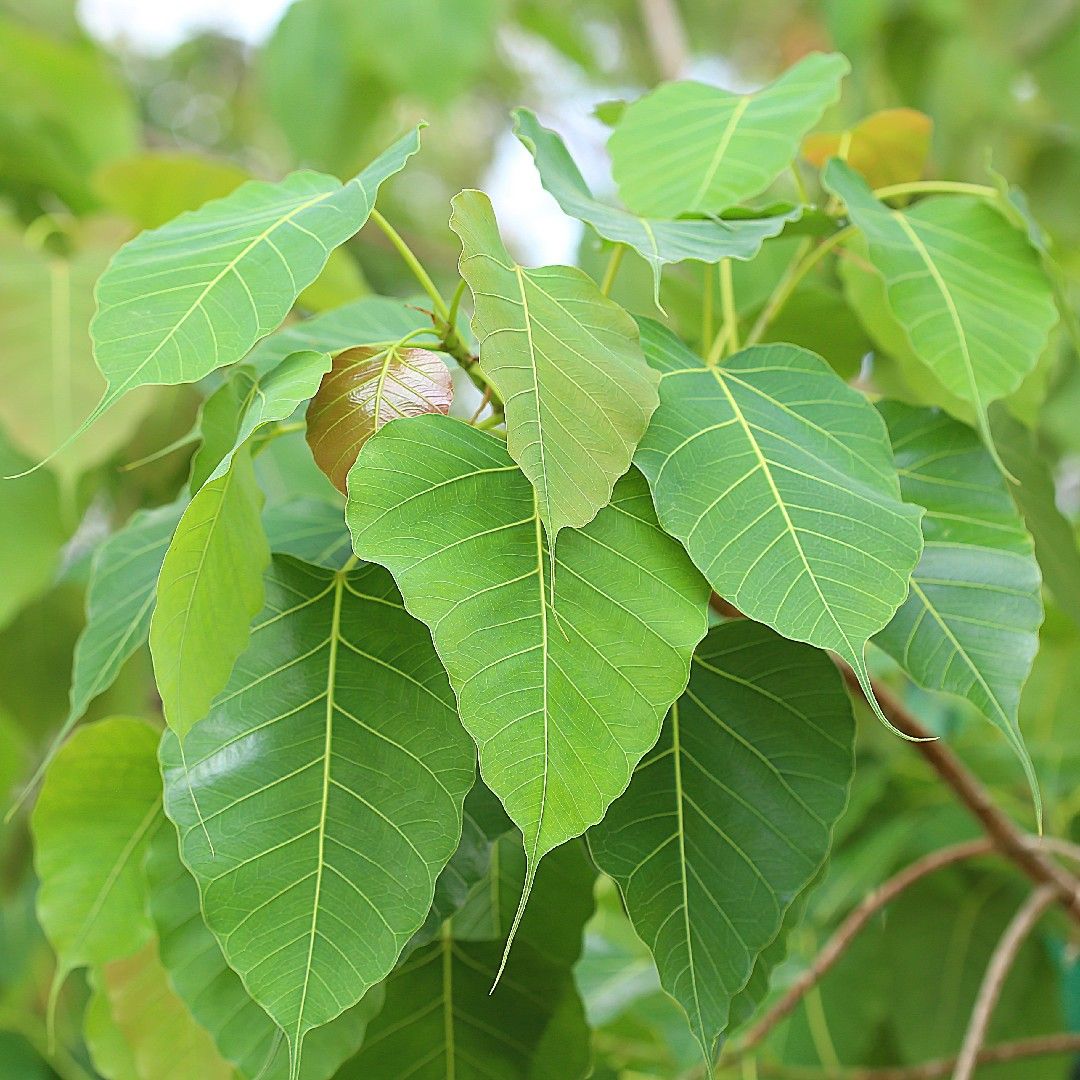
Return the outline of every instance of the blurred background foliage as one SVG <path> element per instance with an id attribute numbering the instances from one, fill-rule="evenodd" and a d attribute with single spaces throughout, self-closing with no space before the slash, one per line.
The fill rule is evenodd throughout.
<path id="1" fill-rule="evenodd" d="M 122 240 L 255 177 L 277 177 L 301 165 L 348 177 L 417 118 L 428 119 L 423 152 L 379 202 L 437 278 L 452 274 L 457 248 L 447 227 L 449 197 L 466 185 L 489 189 L 508 237 L 524 260 L 603 266 L 599 242 L 561 215 L 536 182 L 527 154 L 510 133 L 508 109 L 524 104 L 564 135 L 595 191 L 611 194 L 602 117 L 665 77 L 687 76 L 737 89 L 759 86 L 811 50 L 841 50 L 854 69 L 823 131 L 840 132 L 879 110 L 906 108 L 911 152 L 922 175 L 985 183 L 990 166 L 1023 191 L 1067 280 L 1080 277 L 1080 5 L 1073 0 L 816 0 L 295 0 L 263 43 L 200 32 L 167 51 L 90 38 L 69 0 L 0 0 L 0 462 L 6 473 L 43 455 L 86 414 L 102 390 L 86 337 L 94 280 Z M 170 500 L 187 473 L 187 451 L 156 455 L 189 432 L 201 395 L 181 386 L 134 394 L 47 470 L 0 488 L 0 780 L 5 805 L 25 781 L 66 712 L 72 648 L 81 624 L 88 560 L 97 542 L 136 509 Z M 989 859 L 937 874 L 880 917 L 762 1051 L 762 1062 L 811 1067 L 915 1062 L 955 1052 L 987 957 L 1018 903 L 1023 883 L 998 861 Z M 872 721 L 861 725 L 858 772 L 834 856 L 775 984 L 787 984 L 854 903 L 896 869 L 936 847 L 977 835 L 976 826 L 911 750 Z M 677 1007 L 661 993 L 649 956 L 630 928 L 610 883 L 602 882 L 578 975 L 594 1035 L 597 1078 L 696 1076 L 697 1054 Z M 0 1078 L 93 1076 L 80 1029 L 86 986 L 72 979 L 61 1004 L 57 1048 L 49 1051 L 43 1021 L 53 961 L 33 917 L 34 882 L 24 812 L 5 829 L 0 846 Z M 929 389 L 905 367 L 903 338 L 892 329 L 877 280 L 856 256 L 807 278 L 772 333 L 816 348 L 864 387 L 919 402 Z M 1080 602 L 1067 611 L 1050 606 L 1039 655 L 1022 703 L 1021 723 L 1043 785 L 1049 834 L 1080 841 Z M 1066 326 L 1012 406 L 1053 467 L 1060 507 L 1074 524 L 1080 499 L 1080 366 Z M 990 1041 L 1080 1028 L 1080 972 L 1061 925 L 1049 918 L 1010 977 Z M 948 737 L 1009 813 L 1030 826 L 1031 805 L 1010 749 L 956 703 L 907 689 L 908 703 L 928 725 Z M 379 233 L 365 229 L 301 298 L 307 312 L 324 311 L 371 292 L 407 295 L 414 289 Z M 271 507 L 321 484 L 299 437 L 279 439 L 258 462 Z M 765 302 L 798 240 L 779 238 L 751 265 L 736 265 L 736 295 L 748 318 Z M 145 649 L 89 714 L 158 715 Z M 686 337 L 698 335 L 702 272 L 683 264 L 666 272 L 661 301 Z M 1069 1062 L 1039 1059 L 980 1070 L 979 1077 L 1019 1080 L 1067 1077 Z M 652 307 L 647 272 L 628 261 L 614 295 L 638 311 Z M 820 160 L 832 144 L 819 140 L 806 146 L 807 161 Z"/>

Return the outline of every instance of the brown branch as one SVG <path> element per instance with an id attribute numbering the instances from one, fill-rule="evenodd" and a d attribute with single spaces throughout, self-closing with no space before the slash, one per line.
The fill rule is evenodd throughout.
<path id="1" fill-rule="evenodd" d="M 784 995 L 748 1033 L 733 1052 L 733 1057 L 741 1057 L 755 1048 L 765 1039 L 769 1032 L 790 1014 L 810 989 L 831 969 L 854 939 L 876 913 L 886 906 L 906 889 L 928 875 L 946 866 L 995 851 L 995 844 L 988 838 L 958 844 L 935 852 L 917 861 L 894 876 L 865 897 L 847 917 L 819 952 L 812 963 L 799 977 Z"/>
<path id="2" fill-rule="evenodd" d="M 1001 853 L 1009 859 L 1037 885 L 1053 885 L 1056 899 L 1075 920 L 1080 921 L 1080 881 L 1048 857 L 1036 842 L 1019 828 L 994 804 L 988 791 L 945 744 L 932 735 L 885 686 L 875 682 L 871 685 L 879 705 L 887 718 L 901 732 L 921 741 L 912 744 L 978 821 Z M 849 688 L 860 697 L 864 696 L 852 668 L 841 660 L 834 658 Z"/>
<path id="3" fill-rule="evenodd" d="M 1021 948 L 1046 910 L 1058 899 L 1058 890 L 1053 884 L 1042 886 L 1031 894 L 1012 919 L 994 950 L 984 976 L 953 1073 L 953 1080 L 971 1080 L 978 1063 L 978 1054 L 983 1045 L 996 1006 L 1006 979 L 1013 966 Z"/>
<path id="4" fill-rule="evenodd" d="M 662 79 L 677 79 L 687 67 L 689 53 L 686 33 L 676 0 L 639 0 L 639 8 L 647 40 L 655 62 Z"/>
<path id="5" fill-rule="evenodd" d="M 763 1080 L 946 1080 L 956 1066 L 957 1058 L 933 1060 L 910 1066 L 878 1068 L 821 1069 L 763 1063 L 757 1064 L 758 1076 Z M 977 1055 L 977 1065 L 999 1064 L 1036 1057 L 1080 1052 L 1080 1034 L 1064 1033 L 1025 1039 L 984 1048 Z"/>

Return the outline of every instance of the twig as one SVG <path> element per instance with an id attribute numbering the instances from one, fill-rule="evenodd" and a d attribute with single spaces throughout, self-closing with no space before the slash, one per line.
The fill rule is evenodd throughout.
<path id="1" fill-rule="evenodd" d="M 1018 911 L 1006 929 L 992 955 L 984 976 L 952 1076 L 954 1080 L 972 1080 L 978 1061 L 978 1054 L 983 1045 L 996 1006 L 1006 979 L 1022 946 L 1043 914 L 1058 898 L 1058 889 L 1053 885 L 1044 885 L 1032 893 Z"/>
<path id="2" fill-rule="evenodd" d="M 909 1066 L 877 1068 L 856 1068 L 822 1069 L 764 1063 L 757 1063 L 759 1080 L 945 1080 L 954 1070 L 957 1058 L 945 1059 L 937 1059 Z M 977 1056 L 977 1065 L 999 1064 L 1037 1057 L 1080 1052 L 1080 1034 L 1062 1033 L 1009 1042 L 983 1048 Z"/>
<path id="3" fill-rule="evenodd" d="M 955 845 L 935 852 L 910 865 L 866 896 L 847 917 L 816 956 L 811 965 L 802 973 L 785 994 L 749 1032 L 734 1051 L 732 1057 L 741 1057 L 759 1045 L 773 1029 L 791 1013 L 806 994 L 834 965 L 854 939 L 876 913 L 886 906 L 906 889 L 928 875 L 949 865 L 995 851 L 996 847 L 990 839 L 985 838 Z"/>
<path id="4" fill-rule="evenodd" d="M 687 67 L 688 49 L 686 32 L 675 0 L 639 0 L 639 7 L 647 39 L 659 72 L 663 79 L 677 79 Z"/>

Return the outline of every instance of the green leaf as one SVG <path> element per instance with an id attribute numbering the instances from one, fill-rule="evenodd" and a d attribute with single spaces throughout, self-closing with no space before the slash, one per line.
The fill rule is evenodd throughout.
<path id="1" fill-rule="evenodd" d="M 23 606 L 45 591 L 55 575 L 61 550 L 68 537 L 61 506 L 61 495 L 56 477 L 48 473 L 12 479 L 0 479 L 0 513 L 7 526 L 0 529 L 0 588 L 0 627 L 6 625 Z M 10 444 L 4 431 L 0 428 L 0 477 L 24 470 L 29 463 L 28 459 Z"/>
<path id="2" fill-rule="evenodd" d="M 886 625 L 907 595 L 909 578 L 921 552 L 920 509 L 903 504 L 884 421 L 861 393 L 845 385 L 819 357 L 801 348 L 782 344 L 755 346 L 730 357 L 722 366 L 709 367 L 662 326 L 642 319 L 642 341 L 650 362 L 661 374 L 661 404 L 634 460 L 650 483 L 661 526 L 681 541 L 714 590 L 750 618 L 768 625 L 787 637 L 834 651 L 850 664 L 873 703 L 864 657 L 866 640 Z"/>
<path id="3" fill-rule="evenodd" d="M 1054 477 L 1031 432 L 1001 410 L 996 408 L 990 417 L 995 444 L 1010 475 L 1016 479 L 1009 484 L 1011 493 L 1033 538 L 1035 553 L 1046 584 L 1055 602 L 1080 627 L 1080 550 L 1074 528 L 1057 507 Z"/>
<path id="4" fill-rule="evenodd" d="M 63 235 L 71 250 L 68 256 L 55 254 L 10 227 L 0 226 L 0 333 L 4 341 L 0 372 L 5 391 L 0 396 L 0 421 L 19 448 L 37 461 L 46 456 L 89 414 L 103 393 L 104 381 L 94 362 L 88 330 L 94 310 L 93 287 L 114 252 L 131 231 L 121 222 L 97 219 L 71 226 Z M 80 474 L 106 460 L 128 440 L 153 403 L 154 390 L 143 390 L 124 401 L 85 439 L 54 457 L 51 467 L 68 490 Z"/>
<path id="5" fill-rule="evenodd" d="M 356 177 L 343 184 L 333 177 L 307 171 L 296 172 L 278 183 L 248 182 L 228 196 L 183 215 L 163 227 L 142 233 L 118 252 L 97 284 L 98 309 L 90 326 L 96 360 L 109 385 L 84 429 L 124 394 L 139 385 L 194 382 L 218 368 L 240 361 L 256 342 L 282 323 L 300 292 L 320 274 L 331 251 L 354 235 L 366 223 L 382 182 L 401 170 L 419 147 L 418 128 L 392 146 Z"/>
<path id="6" fill-rule="evenodd" d="M 803 136 L 820 120 L 827 107 L 838 99 L 841 81 L 850 68 L 843 55 L 811 53 L 770 84 L 753 94 L 740 95 L 696 82 L 667 83 L 627 107 L 608 142 L 614 174 L 624 203 L 642 215 L 672 218 L 689 212 L 718 213 L 762 192 L 794 161 Z"/>
<path id="7" fill-rule="evenodd" d="M 89 973 L 90 995 L 85 1008 L 83 1020 L 83 1036 L 90 1059 L 96 1072 L 108 1080 L 139 1080 L 133 1052 L 113 1019 L 108 998 L 102 986 L 102 977 L 99 969 L 91 969 Z"/>
<path id="8" fill-rule="evenodd" d="M 714 264 L 725 258 L 751 260 L 758 254 L 765 240 L 779 235 L 788 223 L 798 219 L 803 211 L 797 207 L 775 216 L 730 220 L 668 220 L 658 217 L 647 218 L 601 202 L 593 196 L 559 135 L 541 125 L 532 111 L 521 108 L 514 111 L 514 133 L 531 153 L 543 184 L 565 213 L 586 223 L 605 239 L 633 247 L 649 265 L 653 275 L 655 301 L 658 307 L 661 272 L 666 264 L 692 260 Z"/>
<path id="9" fill-rule="evenodd" d="M 334 357 L 332 368 L 324 378 L 307 411 L 307 441 L 316 463 L 342 493 L 346 493 L 346 478 L 363 444 L 385 424 L 399 417 L 413 417 L 429 413 L 448 414 L 453 398 L 453 388 L 450 371 L 440 356 L 427 350 L 395 344 L 384 348 L 360 347 L 345 350 Z"/>
<path id="10" fill-rule="evenodd" d="M 338 574 L 276 555 L 266 582 L 267 603 L 226 690 L 185 741 L 186 770 L 177 739 L 169 733 L 161 745 L 167 812 L 180 832 L 182 857 L 198 882 L 205 920 L 250 994 L 286 1033 L 294 1080 L 305 1035 L 355 1004 L 392 969 L 402 948 L 426 917 L 438 874 L 453 854 L 460 836 L 462 803 L 474 777 L 473 751 L 456 718 L 451 691 L 425 629 L 406 613 L 386 572 L 373 566 Z"/>
<path id="11" fill-rule="evenodd" d="M 156 733 L 148 724 L 136 719 L 116 717 L 83 727 L 62 747 L 49 768 L 31 820 L 35 869 L 41 884 L 37 899 L 38 918 L 58 956 L 57 988 L 67 973 L 81 966 L 103 964 L 136 951 L 150 939 L 153 930 L 146 912 L 142 863 L 148 842 L 161 819 L 161 783 L 155 761 Z"/>
<path id="12" fill-rule="evenodd" d="M 636 325 L 626 312 L 602 295 L 593 281 L 579 269 L 561 266 L 527 269 L 513 261 L 503 245 L 489 199 L 479 191 L 464 191 L 452 199 L 451 227 L 462 241 L 461 273 L 474 294 L 473 330 L 480 342 L 480 365 L 506 406 L 508 451 L 536 489 L 540 516 L 553 544 L 562 527 L 583 527 L 610 499 L 614 483 L 624 472 L 657 404 L 656 379 L 641 356 Z"/>
<path id="13" fill-rule="evenodd" d="M 264 374 L 293 352 L 311 350 L 333 354 L 349 347 L 387 341 L 396 341 L 416 330 L 432 328 L 432 318 L 423 310 L 403 300 L 379 296 L 368 296 L 290 325 L 263 339 L 247 356 L 245 362 Z"/>
<path id="14" fill-rule="evenodd" d="M 177 833 L 170 825 L 163 825 L 152 840 L 146 863 L 150 911 L 158 932 L 160 961 L 169 974 L 170 985 L 200 1025 L 210 1033 L 220 1053 L 250 1080 L 285 1080 L 288 1076 L 288 1053 L 283 1034 L 264 1009 L 249 996 L 239 976 L 229 967 L 215 937 L 203 921 L 197 883 L 181 862 L 177 848 Z M 306 1042 L 300 1080 L 329 1080 L 341 1064 L 358 1050 L 371 1017 L 380 1009 L 383 999 L 382 989 L 377 986 L 335 1020 L 313 1032 Z"/>
<path id="15" fill-rule="evenodd" d="M 628 782 L 634 765 L 656 740 L 664 714 L 685 686 L 693 648 L 705 633 L 707 588 L 677 544 L 659 530 L 644 481 L 633 471 L 616 484 L 613 500 L 585 529 L 566 532 L 555 560 L 555 580 L 547 581 L 547 554 L 537 497 L 500 440 L 455 419 L 427 416 L 385 427 L 367 443 L 350 474 L 346 514 L 358 556 L 389 567 L 411 612 L 431 627 L 437 649 L 456 692 L 461 720 L 479 746 L 481 774 L 522 832 L 530 865 L 522 905 L 541 857 L 597 822 Z"/>
<path id="16" fill-rule="evenodd" d="M 845 164 L 834 158 L 823 174 L 824 187 L 844 201 L 852 220 L 867 239 L 871 261 L 886 282 L 890 307 L 906 331 L 916 354 L 949 391 L 974 406 L 980 430 L 994 454 L 986 413 L 989 403 L 1014 391 L 1036 365 L 1058 316 L 1052 294 L 1035 253 L 1024 236 L 1009 225 L 997 211 L 981 200 L 965 196 L 930 197 L 908 211 L 892 210 L 876 199 L 864 181 Z"/>
<path id="17" fill-rule="evenodd" d="M 239 447 L 264 424 L 287 419 L 302 404 L 314 396 L 324 375 L 331 367 L 331 358 L 325 352 L 304 351 L 291 354 L 265 376 L 257 377 L 250 368 L 243 367 L 203 406 L 203 445 L 195 456 L 192 466 L 191 490 L 194 494 L 205 484 L 222 477 L 228 470 Z M 207 430 L 207 417 L 212 401 L 220 395 L 225 399 L 213 430 Z"/>
<path id="18" fill-rule="evenodd" d="M 100 982 L 108 1003 L 111 1018 L 129 1050 L 138 1080 L 186 1080 L 196 1076 L 201 1080 L 233 1080 L 234 1070 L 219 1054 L 208 1032 L 199 1025 L 169 984 L 168 975 L 158 956 L 156 943 L 152 939 L 137 953 L 108 963 L 101 971 Z"/>
<path id="19" fill-rule="evenodd" d="M 832 157 L 840 156 L 873 187 L 881 187 L 915 181 L 922 177 L 930 151 L 933 122 L 929 116 L 912 108 L 897 108 L 878 111 L 868 116 L 846 131 L 834 133 L 819 133 L 808 136 L 802 144 L 802 156 L 817 168 L 823 168 Z"/>
<path id="20" fill-rule="evenodd" d="M 214 697 L 228 679 L 234 663 L 247 644 L 249 623 L 263 605 L 262 572 L 271 555 L 260 522 L 261 497 L 248 451 L 235 456 L 227 472 L 206 484 L 186 507 L 165 556 L 157 585 L 157 602 L 150 625 L 149 638 L 157 684 L 167 722 L 183 740 L 193 725 L 206 714 Z"/>
<path id="21" fill-rule="evenodd" d="M 889 625 L 873 639 L 922 687 L 964 697 L 1006 737 L 1023 765 L 1041 821 L 1041 803 L 1037 778 L 1017 722 L 1020 694 L 1038 650 L 1038 631 L 1043 618 L 1040 575 L 1029 534 L 990 455 L 970 429 L 943 414 L 886 401 L 878 407 L 888 426 L 904 499 L 927 510 L 922 522 L 925 549 L 911 579 L 911 590 Z"/>
<path id="22" fill-rule="evenodd" d="M 263 516 L 263 526 L 272 552 L 291 555 L 306 562 L 336 570 L 341 568 L 351 555 L 351 538 L 345 524 L 342 506 L 324 500 L 307 498 L 291 500 L 266 509 Z"/>
<path id="23" fill-rule="evenodd" d="M 417 952 L 388 978 L 386 1006 L 370 1027 L 362 1052 L 339 1073 L 341 1080 L 446 1080 L 491 1080 L 575 1080 L 588 1074 L 589 1036 L 570 969 L 580 953 L 582 929 L 592 911 L 593 872 L 579 844 L 569 845 L 552 854 L 537 877 L 534 901 L 522 921 L 518 943 L 497 989 L 490 991 L 500 960 L 501 941 L 459 936 L 457 919 L 445 923 L 439 941 Z M 481 891 L 501 913 L 502 927 L 508 926 L 527 870 L 520 846 L 505 839 L 499 843 L 489 887 Z"/>
<path id="24" fill-rule="evenodd" d="M 626 792 L 589 833 L 589 845 L 600 868 L 618 881 L 631 921 L 656 958 L 662 985 L 684 1007 L 706 1060 L 711 1060 L 716 1037 L 727 1027 L 731 1002 L 750 977 L 759 954 L 776 938 L 789 905 L 821 868 L 830 848 L 832 827 L 843 810 L 854 765 L 854 724 L 847 692 L 829 660 L 814 649 L 782 639 L 763 626 L 742 620 L 714 628 L 696 651 L 687 692 L 672 708 L 658 743 L 638 767 Z"/>

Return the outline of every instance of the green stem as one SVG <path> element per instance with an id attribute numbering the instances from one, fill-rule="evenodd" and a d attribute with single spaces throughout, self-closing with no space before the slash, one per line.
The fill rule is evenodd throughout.
<path id="1" fill-rule="evenodd" d="M 445 302 L 428 273 L 401 236 L 377 209 L 372 209 L 370 218 L 383 232 L 402 258 L 420 285 L 431 299 L 437 315 L 445 322 L 449 322 L 450 311 Z"/>
<path id="2" fill-rule="evenodd" d="M 759 316 L 746 340 L 746 346 L 757 343 L 804 278 L 830 251 L 855 233 L 854 226 L 848 226 L 831 235 L 810 252 L 793 261 L 786 273 Z"/>
<path id="3" fill-rule="evenodd" d="M 805 205 L 810 205 L 810 198 L 797 162 L 793 162 L 791 166 L 791 172 L 799 199 Z"/>
<path id="4" fill-rule="evenodd" d="M 451 301 L 449 314 L 447 318 L 448 325 L 456 331 L 458 313 L 460 305 L 466 286 L 465 278 L 461 278 L 456 288 Z"/>
<path id="5" fill-rule="evenodd" d="M 626 245 L 618 242 L 612 251 L 600 285 L 600 291 L 605 297 L 609 296 L 616 276 L 626 250 Z"/>
<path id="6" fill-rule="evenodd" d="M 718 363 L 725 353 L 725 348 L 729 334 L 729 328 L 726 322 L 719 329 L 706 357 L 706 365 L 711 367 Z"/>
<path id="7" fill-rule="evenodd" d="M 724 258 L 720 265 L 721 301 L 727 335 L 728 352 L 733 352 L 739 350 L 738 323 L 738 317 L 735 303 L 732 272 L 732 263 L 730 258 Z"/>
<path id="8" fill-rule="evenodd" d="M 907 183 L 886 186 L 875 190 L 874 195 L 881 200 L 912 194 L 967 194 L 990 199 L 998 197 L 999 193 L 996 188 L 986 185 L 945 181 L 915 181 Z"/>
<path id="9" fill-rule="evenodd" d="M 706 264 L 704 268 L 704 283 L 702 313 L 701 346 L 704 356 L 714 334 L 714 272 L 711 266 Z"/>

